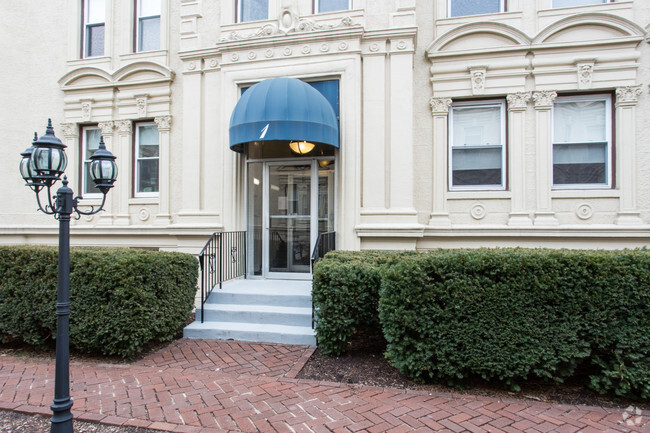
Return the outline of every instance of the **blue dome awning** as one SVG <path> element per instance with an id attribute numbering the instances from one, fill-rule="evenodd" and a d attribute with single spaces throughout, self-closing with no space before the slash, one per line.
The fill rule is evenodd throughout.
<path id="1" fill-rule="evenodd" d="M 239 152 L 244 152 L 244 143 L 262 141 L 290 140 L 323 143 L 339 148 L 339 133 L 337 117 L 330 103 L 320 92 L 301 80 L 290 78 L 274 78 L 259 82 L 244 92 L 234 109 L 231 117 L 229 131 L 229 143 L 232 150 Z"/>

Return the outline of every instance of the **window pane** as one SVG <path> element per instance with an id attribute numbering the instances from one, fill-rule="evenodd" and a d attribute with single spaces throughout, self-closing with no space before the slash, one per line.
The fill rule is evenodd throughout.
<path id="1" fill-rule="evenodd" d="M 139 158 L 150 157 L 158 157 L 159 153 L 158 136 L 159 138 L 158 130 L 156 125 L 149 125 L 145 126 L 138 126 L 139 136 L 139 147 L 138 156 Z"/>
<path id="2" fill-rule="evenodd" d="M 91 180 L 89 168 L 90 168 L 90 157 L 99 147 L 99 143 L 101 135 L 101 130 L 98 128 L 88 128 L 83 130 L 84 135 L 83 152 L 84 163 L 83 184 L 83 193 L 100 194 L 102 193 L 96 188 L 95 183 Z"/>
<path id="3" fill-rule="evenodd" d="M 318 13 L 334 11 L 347 10 L 349 9 L 349 0 L 318 0 Z"/>
<path id="4" fill-rule="evenodd" d="M 149 193 L 158 192 L 158 184 L 159 180 L 158 176 L 159 152 L 159 135 L 157 125 L 153 124 L 149 125 L 137 125 L 137 143 L 136 192 L 141 193 Z"/>
<path id="5" fill-rule="evenodd" d="M 563 7 L 578 6 L 596 4 L 608 3 L 608 0 L 553 0 L 552 8 L 556 8 Z"/>
<path id="6" fill-rule="evenodd" d="M 154 17 L 152 18 L 140 19 L 139 37 L 138 46 L 138 51 L 147 51 L 158 50 L 160 47 L 160 17 Z"/>
<path id="7" fill-rule="evenodd" d="M 453 107 L 453 146 L 501 145 L 501 107 L 488 106 L 486 107 Z"/>
<path id="8" fill-rule="evenodd" d="M 87 26 L 86 45 L 86 56 L 89 57 L 102 56 L 104 53 L 104 25 L 96 25 L 92 26 Z"/>
<path id="9" fill-rule="evenodd" d="M 607 142 L 601 143 L 565 144 L 555 144 L 553 148 L 553 183 L 557 185 L 568 184 L 607 184 Z"/>
<path id="10" fill-rule="evenodd" d="M 501 12 L 501 8 L 502 0 L 450 0 L 450 11 L 449 16 L 452 17 L 481 14 Z"/>
<path id="11" fill-rule="evenodd" d="M 105 0 L 87 0 L 85 5 L 86 9 L 86 24 L 93 23 L 105 23 Z"/>
<path id="12" fill-rule="evenodd" d="M 161 0 L 139 0 L 138 17 L 148 16 L 159 16 L 161 13 Z"/>
<path id="13" fill-rule="evenodd" d="M 268 18 L 268 0 L 240 0 L 241 11 L 240 12 L 240 21 L 242 22 L 258 20 L 264 20 Z"/>
<path id="14" fill-rule="evenodd" d="M 454 186 L 500 185 L 502 184 L 502 147 L 488 147 L 484 148 L 452 148 L 452 182 Z"/>
<path id="15" fill-rule="evenodd" d="M 154 159 L 147 159 L 138 161 L 138 172 L 139 174 L 137 188 L 137 192 L 158 192 L 158 158 Z"/>
<path id="16" fill-rule="evenodd" d="M 603 100 L 599 101 L 586 101 L 556 102 L 554 105 L 554 143 L 587 142 L 600 142 L 607 141 L 606 134 L 606 101 Z"/>

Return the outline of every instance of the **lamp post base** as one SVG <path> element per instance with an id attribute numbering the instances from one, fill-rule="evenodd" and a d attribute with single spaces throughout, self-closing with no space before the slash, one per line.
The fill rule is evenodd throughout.
<path id="1" fill-rule="evenodd" d="M 53 412 L 53 415 L 51 419 L 51 426 L 50 433 L 73 433 L 73 417 L 71 411 L 71 409 L 73 402 L 71 398 L 60 401 L 54 400 L 54 403 L 50 407 Z"/>

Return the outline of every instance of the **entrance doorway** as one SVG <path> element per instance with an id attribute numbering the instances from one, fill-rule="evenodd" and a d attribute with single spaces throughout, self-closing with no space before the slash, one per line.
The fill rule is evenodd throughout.
<path id="1" fill-rule="evenodd" d="M 248 161 L 247 221 L 248 239 L 248 274 L 265 278 L 296 279 L 311 279 L 310 258 L 319 234 L 335 230 L 335 164 L 333 159 L 319 158 L 295 158 L 291 160 Z"/>

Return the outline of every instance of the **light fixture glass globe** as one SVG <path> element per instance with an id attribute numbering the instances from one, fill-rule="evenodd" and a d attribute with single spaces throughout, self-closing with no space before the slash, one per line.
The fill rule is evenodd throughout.
<path id="1" fill-rule="evenodd" d="M 300 155 L 304 155 L 307 154 L 313 150 L 316 144 L 310 142 L 304 141 L 290 141 L 289 146 L 292 151 L 293 152 Z"/>
<path id="2" fill-rule="evenodd" d="M 115 162 L 116 157 L 111 152 L 107 150 L 102 136 L 100 138 L 99 147 L 90 158 L 91 162 L 89 170 L 91 179 L 95 182 L 97 188 L 105 194 L 113 185 L 117 177 L 117 166 Z"/>

